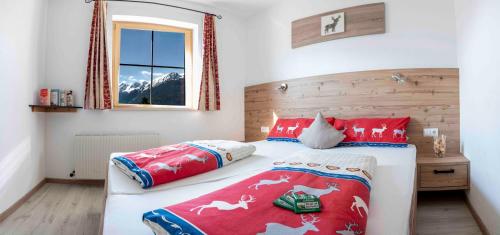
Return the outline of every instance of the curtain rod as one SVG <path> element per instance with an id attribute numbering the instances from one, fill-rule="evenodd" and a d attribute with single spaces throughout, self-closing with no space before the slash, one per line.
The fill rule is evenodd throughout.
<path id="1" fill-rule="evenodd" d="M 169 7 L 186 10 L 189 11 L 206 14 L 214 16 L 218 19 L 222 19 L 222 15 L 218 15 L 211 13 L 193 9 L 167 4 L 160 3 L 156 2 L 143 1 L 135 0 L 85 0 L 86 3 L 90 3 L 94 1 L 108 1 L 124 2 L 141 3 L 157 5 Z"/>

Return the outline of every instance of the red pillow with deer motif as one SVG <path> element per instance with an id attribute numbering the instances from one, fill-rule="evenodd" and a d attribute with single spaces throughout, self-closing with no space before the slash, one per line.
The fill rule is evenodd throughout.
<path id="1" fill-rule="evenodd" d="M 346 137 L 338 146 L 371 146 L 394 147 L 407 147 L 407 129 L 410 121 L 410 117 L 406 117 L 402 118 L 362 118 L 345 120 L 336 118 L 334 126 L 336 129 L 342 131 Z"/>
<path id="2" fill-rule="evenodd" d="M 279 118 L 274 126 L 270 132 L 267 138 L 268 141 L 275 141 L 296 142 L 300 142 L 298 139 L 304 128 L 307 128 L 313 123 L 314 119 L 312 118 L 295 118 L 291 119 Z M 331 117 L 325 119 L 329 122 L 333 127 L 335 119 Z"/>

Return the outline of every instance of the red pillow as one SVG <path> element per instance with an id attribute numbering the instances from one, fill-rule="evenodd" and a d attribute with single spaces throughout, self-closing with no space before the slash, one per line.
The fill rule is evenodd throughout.
<path id="1" fill-rule="evenodd" d="M 291 119 L 279 118 L 274 126 L 270 132 L 267 138 L 268 141 L 274 141 L 297 142 L 301 142 L 296 138 L 301 135 L 303 128 L 307 128 L 311 125 L 315 118 L 295 118 Z M 333 126 L 335 121 L 334 117 L 326 118 L 327 122 Z"/>
<path id="2" fill-rule="evenodd" d="M 335 121 L 334 127 L 338 130 L 342 131 L 347 137 L 337 146 L 376 146 L 399 147 L 407 147 L 407 128 L 410 121 L 410 117 L 406 117 L 404 118 L 362 118 L 345 120 L 337 119 Z"/>

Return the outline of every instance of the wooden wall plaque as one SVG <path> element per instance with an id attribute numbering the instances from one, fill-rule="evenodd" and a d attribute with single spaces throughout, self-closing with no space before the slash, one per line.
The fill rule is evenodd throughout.
<path id="1" fill-rule="evenodd" d="M 385 33 L 385 3 L 373 3 L 375 4 L 370 4 L 341 9 L 293 21 L 292 24 L 292 48 L 296 48 L 312 44 L 338 39 L 365 35 Z M 323 17 L 329 16 L 344 12 L 344 32 L 342 32 L 321 36 L 324 29 L 321 22 Z"/>
<path id="2" fill-rule="evenodd" d="M 272 128 L 274 124 L 274 113 L 279 117 L 305 117 L 314 118 L 319 110 L 326 116 L 341 118 L 372 117 L 401 117 L 410 116 L 411 120 L 408 130 L 409 142 L 416 145 L 419 153 L 433 153 L 433 137 L 423 137 L 423 128 L 434 127 L 439 129 L 439 133 L 447 135 L 447 153 L 460 153 L 460 122 L 459 99 L 459 74 L 458 69 L 450 68 L 439 68 L 425 69 L 416 69 L 380 70 L 335 74 L 266 83 L 245 87 L 245 141 L 252 141 L 262 140 L 267 137 L 267 133 L 261 133 L 261 127 L 267 126 Z M 407 83 L 399 84 L 390 77 L 396 73 L 400 73 L 408 79 Z M 288 90 L 283 93 L 277 89 L 281 83 L 288 83 Z"/>

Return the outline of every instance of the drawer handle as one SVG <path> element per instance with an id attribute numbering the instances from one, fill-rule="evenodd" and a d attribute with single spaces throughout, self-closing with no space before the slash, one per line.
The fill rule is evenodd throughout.
<path id="1" fill-rule="evenodd" d="M 452 174 L 456 171 L 454 169 L 451 169 L 447 170 L 434 170 L 434 174 Z"/>

